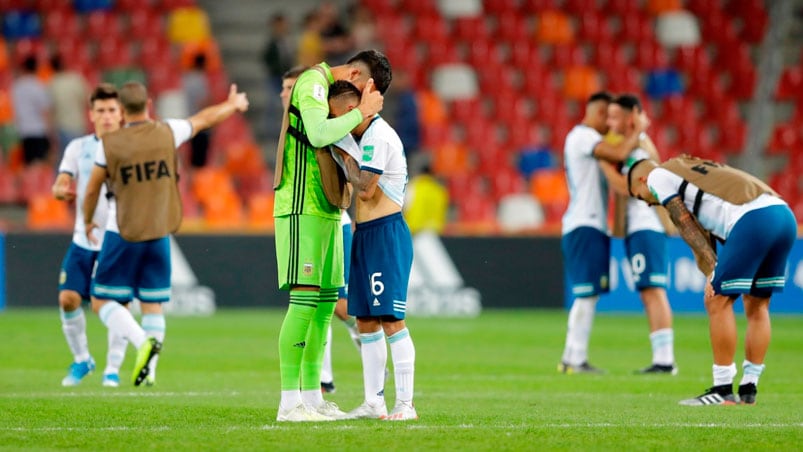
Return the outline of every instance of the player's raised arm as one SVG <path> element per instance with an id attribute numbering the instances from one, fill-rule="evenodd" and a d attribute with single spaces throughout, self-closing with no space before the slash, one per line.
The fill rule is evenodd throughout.
<path id="1" fill-rule="evenodd" d="M 236 112 L 243 112 L 247 111 L 249 104 L 246 94 L 242 92 L 238 92 L 236 84 L 231 84 L 228 98 L 224 101 L 215 105 L 206 108 L 195 114 L 188 119 L 192 126 L 192 135 L 194 136 L 201 131 L 213 127 L 229 117 Z"/>

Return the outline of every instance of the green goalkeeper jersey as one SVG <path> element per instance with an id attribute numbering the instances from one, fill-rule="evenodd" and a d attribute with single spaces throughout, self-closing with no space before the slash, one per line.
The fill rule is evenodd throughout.
<path id="1" fill-rule="evenodd" d="M 330 67 L 325 63 L 320 63 L 326 75 L 315 69 L 308 70 L 301 74 L 295 83 L 290 100 L 289 113 L 289 122 L 284 149 L 282 179 L 275 192 L 274 217 L 303 214 L 335 219 L 340 219 L 341 215 L 340 209 L 327 201 L 322 186 L 320 169 L 315 156 L 315 149 L 330 145 L 341 139 L 362 122 L 362 113 L 357 109 L 337 118 L 329 118 L 328 95 L 329 85 L 334 82 Z"/>

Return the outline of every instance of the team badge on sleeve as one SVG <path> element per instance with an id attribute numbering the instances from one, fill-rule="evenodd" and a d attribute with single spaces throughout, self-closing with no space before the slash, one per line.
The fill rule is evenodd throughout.
<path id="1" fill-rule="evenodd" d="M 318 100 L 321 101 L 325 101 L 327 96 L 326 91 L 323 85 L 319 84 L 314 84 L 313 89 L 313 97 Z"/>
<path id="2" fill-rule="evenodd" d="M 366 162 L 370 162 L 373 158 L 374 150 L 374 146 L 372 145 L 368 145 L 363 147 L 363 152 L 362 161 Z"/>

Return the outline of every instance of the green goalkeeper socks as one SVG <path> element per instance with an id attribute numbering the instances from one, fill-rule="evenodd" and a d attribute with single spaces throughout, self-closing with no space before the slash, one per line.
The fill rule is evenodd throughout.
<path id="1" fill-rule="evenodd" d="M 301 363 L 307 344 L 305 343 L 313 316 L 316 311 L 319 295 L 318 291 L 303 291 L 295 290 L 290 292 L 290 303 L 279 334 L 279 349 L 281 384 L 282 390 L 299 390 Z"/>
<path id="2" fill-rule="evenodd" d="M 306 346 L 301 363 L 301 390 L 320 390 L 320 376 L 328 329 L 333 315 L 337 298 L 337 289 L 321 289 L 318 306 L 313 315 L 306 338 Z"/>

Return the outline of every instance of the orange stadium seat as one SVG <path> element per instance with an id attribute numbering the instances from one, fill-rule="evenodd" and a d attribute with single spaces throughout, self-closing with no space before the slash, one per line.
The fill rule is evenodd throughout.
<path id="1" fill-rule="evenodd" d="M 530 180 L 530 193 L 538 199 L 543 205 L 556 204 L 563 204 L 568 202 L 569 196 L 568 188 L 563 169 L 545 169 L 534 172 Z"/>
<path id="2" fill-rule="evenodd" d="M 192 192 L 201 204 L 206 204 L 207 200 L 213 198 L 215 194 L 224 193 L 234 193 L 234 186 L 231 177 L 225 169 L 213 167 L 205 167 L 196 171 L 193 176 L 192 183 Z"/>
<path id="3" fill-rule="evenodd" d="M 7 49 L 5 40 L 0 36 L 0 71 L 4 71 L 8 70 L 9 62 L 9 57 Z"/>
<path id="4" fill-rule="evenodd" d="M 655 16 L 665 13 L 681 10 L 683 5 L 681 0 L 648 0 L 646 6 L 646 11 L 651 14 Z"/>
<path id="5" fill-rule="evenodd" d="M 225 149 L 225 168 L 231 174 L 237 176 L 247 175 L 252 173 L 265 171 L 265 167 L 262 159 L 260 146 L 250 141 L 239 141 L 228 144 Z"/>
<path id="6" fill-rule="evenodd" d="M 548 10 L 543 12 L 539 15 L 536 36 L 537 41 L 550 44 L 568 44 L 574 42 L 574 32 L 569 17 L 564 13 L 559 10 Z"/>
<path id="7" fill-rule="evenodd" d="M 225 230 L 236 229 L 243 225 L 243 206 L 237 194 L 232 191 L 230 192 L 216 192 L 202 201 L 204 215 L 203 216 L 206 226 L 212 229 L 221 229 Z"/>
<path id="8" fill-rule="evenodd" d="M 13 108 L 13 104 L 10 93 L 5 90 L 0 90 L 0 124 L 8 124 L 12 122 L 14 117 Z"/>
<path id="9" fill-rule="evenodd" d="M 208 72 L 216 72 L 221 69 L 222 63 L 219 49 L 217 43 L 211 38 L 206 40 L 186 43 L 182 48 L 180 60 L 181 67 L 184 69 L 190 69 L 194 62 L 194 58 L 199 54 L 204 54 L 206 58 L 206 66 Z"/>
<path id="10" fill-rule="evenodd" d="M 437 174 L 448 177 L 453 175 L 465 173 L 470 170 L 469 154 L 468 149 L 462 144 L 453 142 L 449 142 L 438 147 L 434 151 L 432 165 L 433 171 Z"/>
<path id="11" fill-rule="evenodd" d="M 564 75 L 565 79 L 563 93 L 567 98 L 582 101 L 586 100 L 592 94 L 601 89 L 601 83 L 599 74 L 593 67 L 587 66 L 572 66 L 567 69 Z"/>
<path id="12" fill-rule="evenodd" d="M 274 193 L 266 192 L 264 193 L 257 193 L 251 196 L 248 201 L 248 225 L 253 228 L 270 230 L 273 229 L 274 223 L 273 211 L 274 207 Z"/>
<path id="13" fill-rule="evenodd" d="M 27 227 L 31 229 L 40 230 L 50 229 L 65 230 L 72 229 L 74 221 L 67 203 L 55 199 L 49 194 L 38 194 L 29 199 L 27 214 Z"/>

